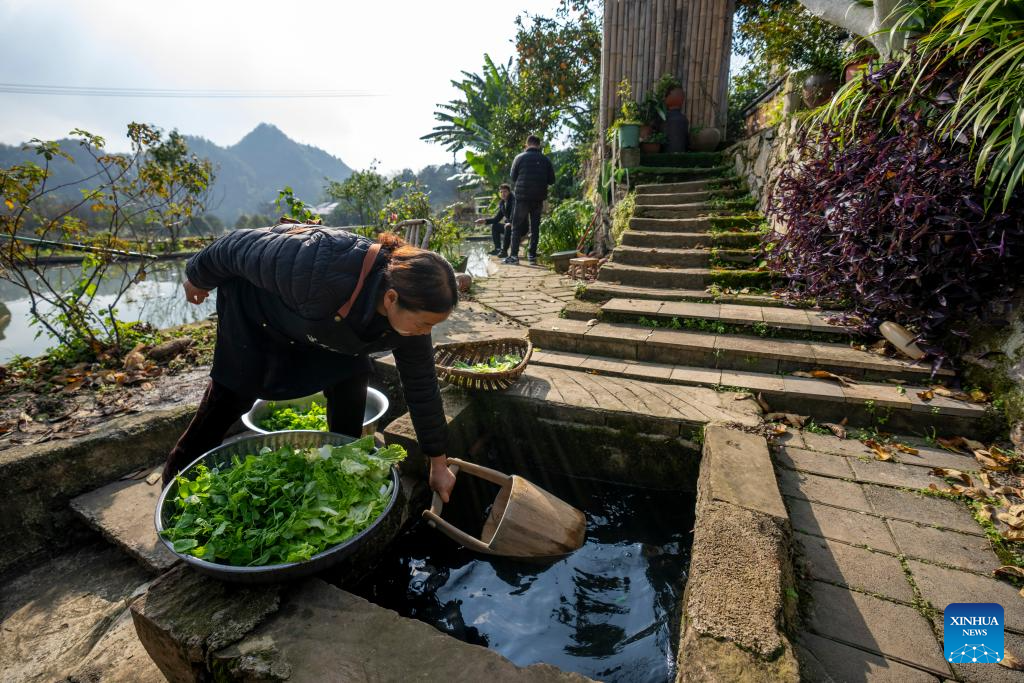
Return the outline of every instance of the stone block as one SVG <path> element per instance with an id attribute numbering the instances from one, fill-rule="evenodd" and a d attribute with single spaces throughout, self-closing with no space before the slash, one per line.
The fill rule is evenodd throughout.
<path id="1" fill-rule="evenodd" d="M 138 561 L 152 573 L 157 574 L 170 569 L 178 560 L 157 536 L 154 521 L 154 515 L 161 490 L 159 479 L 153 486 L 143 479 L 119 481 L 73 499 L 70 505 L 86 523 Z"/>
<path id="2" fill-rule="evenodd" d="M 979 536 L 984 533 L 964 504 L 960 502 L 883 486 L 863 485 L 864 492 L 875 513 L 893 519 L 898 519 L 944 527 Z"/>
<path id="3" fill-rule="evenodd" d="M 750 306 L 735 304 L 720 304 L 719 318 L 722 322 L 743 325 L 751 325 L 764 320 L 761 308 L 756 306 Z"/>
<path id="4" fill-rule="evenodd" d="M 817 451 L 857 457 L 862 456 L 872 456 L 872 451 L 860 441 L 853 439 L 840 439 L 834 436 L 818 434 L 804 431 L 802 436 L 806 449 Z"/>
<path id="5" fill-rule="evenodd" d="M 707 304 L 687 302 L 664 302 L 660 310 L 661 315 L 667 317 L 689 318 L 700 319 L 713 319 L 719 317 L 719 311 L 720 309 L 718 304 Z"/>
<path id="6" fill-rule="evenodd" d="M 0 556 L 0 575 L 16 566 L 45 556 L 81 540 L 85 526 L 78 522 L 68 502 L 76 496 L 95 489 L 134 471 L 161 464 L 194 414 L 194 406 L 181 406 L 175 408 L 116 418 L 94 432 L 76 439 L 13 447 L 0 452 L 0 542 L 5 550 Z"/>
<path id="7" fill-rule="evenodd" d="M 639 348 L 639 360 L 690 366 L 714 366 L 714 336 L 699 333 L 670 330 L 655 330 Z"/>
<path id="8" fill-rule="evenodd" d="M 785 501 L 790 513 L 790 519 L 794 530 L 841 541 L 852 544 L 865 546 L 894 554 L 898 551 L 883 520 L 878 517 L 864 513 L 860 513 L 799 499 L 786 497 Z"/>
<path id="9" fill-rule="evenodd" d="M 786 496 L 824 503 L 861 512 L 872 512 L 860 485 L 851 481 L 814 475 L 787 469 L 780 469 L 778 473 L 780 490 Z"/>
<path id="10" fill-rule="evenodd" d="M 638 379 L 656 381 L 664 381 L 670 379 L 677 366 L 670 364 L 647 362 L 638 362 L 626 361 L 628 377 Z"/>
<path id="11" fill-rule="evenodd" d="M 630 325 L 609 323 L 600 323 L 590 328 L 579 341 L 579 351 L 594 355 L 634 360 L 638 359 L 638 347 L 643 344 L 651 334 L 650 329 Z"/>
<path id="12" fill-rule="evenodd" d="M 950 673 L 929 622 L 913 608 L 813 580 L 810 587 L 811 601 L 808 612 L 808 625 L 811 631 L 820 635 L 841 640 L 863 649 L 909 662 L 932 672 L 938 676 L 948 677 Z"/>
<path id="13" fill-rule="evenodd" d="M 788 375 L 783 377 L 784 390 L 792 394 L 817 401 L 827 401 L 839 403 L 845 402 L 844 389 L 834 381 L 814 378 L 796 377 Z"/>
<path id="14" fill-rule="evenodd" d="M 602 306 L 600 310 L 605 313 L 621 314 L 626 315 L 657 315 L 662 307 L 663 302 L 654 300 L 614 298 Z"/>
<path id="15" fill-rule="evenodd" d="M 775 452 L 775 458 L 777 462 L 788 468 L 818 474 L 845 479 L 852 479 L 853 473 L 845 458 L 832 454 L 822 453 L 794 447 L 778 447 Z"/>
<path id="16" fill-rule="evenodd" d="M 188 683 L 199 680 L 209 680 L 207 661 L 211 654 L 239 640 L 278 609 L 280 586 L 274 585 L 253 587 L 222 582 L 203 576 L 183 565 L 179 565 L 154 581 L 146 592 L 131 603 L 132 618 L 139 638 L 152 659 L 170 683 Z"/>
<path id="17" fill-rule="evenodd" d="M 855 474 L 856 480 L 867 483 L 874 483 L 907 488 L 927 488 L 931 483 L 941 484 L 942 480 L 930 474 L 928 469 L 900 464 L 892 461 L 866 460 L 858 458 L 851 458 L 849 462 Z"/>
<path id="18" fill-rule="evenodd" d="M 869 681 L 873 683 L 938 683 L 939 679 L 928 673 L 872 653 L 845 645 L 836 641 L 809 633 L 802 633 L 796 645 L 803 680 L 812 681 Z"/>
<path id="19" fill-rule="evenodd" d="M 986 537 L 959 533 L 897 520 L 887 520 L 888 524 L 899 548 L 904 555 L 967 570 L 983 573 L 989 573 L 1000 566 L 1000 562 Z"/>
<path id="20" fill-rule="evenodd" d="M 907 561 L 912 575 L 922 595 L 936 610 L 943 611 L 950 603 L 979 602 L 993 602 L 1004 606 L 1006 627 L 1020 633 L 1024 633 L 1024 601 L 1019 594 L 1019 589 L 1008 583 L 997 579 L 926 563 L 911 559 Z M 1017 656 L 1024 656 L 1024 652 L 1017 652 Z"/>
<path id="21" fill-rule="evenodd" d="M 784 388 L 783 378 L 779 376 L 739 370 L 721 370 L 721 384 L 724 386 L 737 387 L 749 390 L 753 392 L 782 392 Z"/>
<path id="22" fill-rule="evenodd" d="M 911 604 L 914 599 L 913 591 L 900 563 L 896 557 L 831 540 L 799 533 L 794 534 L 800 548 L 803 566 L 811 578 L 856 589 L 867 593 L 880 595 Z"/>
<path id="23" fill-rule="evenodd" d="M 701 494 L 715 501 L 727 503 L 781 519 L 787 519 L 787 512 L 777 485 L 766 442 L 763 437 L 711 424 L 705 430 L 700 489 Z"/>
<path id="24" fill-rule="evenodd" d="M 675 366 L 670 375 L 670 381 L 678 384 L 704 386 L 714 387 L 720 384 L 721 376 L 721 371 L 716 369 L 684 366 Z"/>
<path id="25" fill-rule="evenodd" d="M 770 327 L 793 330 L 809 330 L 811 326 L 808 320 L 808 315 L 804 310 L 779 307 L 764 307 L 762 311 L 764 322 Z"/>
<path id="26" fill-rule="evenodd" d="M 324 681 L 402 681 L 416 679 L 427 681 L 515 681 L 547 683 L 582 683 L 590 679 L 545 664 L 517 667 L 496 652 L 452 638 L 423 622 L 406 618 L 317 579 L 310 579 L 289 589 L 282 597 L 280 611 L 238 642 L 211 654 L 211 668 L 226 679 L 252 681 L 261 680 Z"/>

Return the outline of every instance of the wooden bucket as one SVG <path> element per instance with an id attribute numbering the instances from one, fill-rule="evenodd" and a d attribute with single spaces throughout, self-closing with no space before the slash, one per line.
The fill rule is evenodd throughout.
<path id="1" fill-rule="evenodd" d="M 517 475 L 507 475 L 492 469 L 450 457 L 448 463 L 454 474 L 462 472 L 501 486 L 478 540 L 441 518 L 443 504 L 438 494 L 434 493 L 431 507 L 422 514 L 429 524 L 466 548 L 485 554 L 519 558 L 545 558 L 562 556 L 577 550 L 584 542 L 586 521 L 583 513 L 555 496 Z"/>

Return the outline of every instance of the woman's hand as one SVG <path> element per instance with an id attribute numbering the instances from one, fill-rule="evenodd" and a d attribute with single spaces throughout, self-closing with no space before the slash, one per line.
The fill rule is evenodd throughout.
<path id="1" fill-rule="evenodd" d="M 447 457 L 443 455 L 429 458 L 430 466 L 428 483 L 431 489 L 438 493 L 442 501 L 447 504 L 449 501 L 449 497 L 455 483 L 455 476 L 447 466 Z"/>
<path id="2" fill-rule="evenodd" d="M 209 297 L 209 290 L 200 289 L 194 285 L 188 280 L 186 280 L 183 285 L 185 292 L 186 298 L 191 304 L 199 305 Z"/>

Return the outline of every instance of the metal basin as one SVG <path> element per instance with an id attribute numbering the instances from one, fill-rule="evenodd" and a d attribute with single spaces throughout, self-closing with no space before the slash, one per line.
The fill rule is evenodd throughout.
<path id="1" fill-rule="evenodd" d="M 357 550 L 394 513 L 401 512 L 396 505 L 399 489 L 399 475 L 396 467 L 391 467 L 391 496 L 383 512 L 369 527 L 342 543 L 330 547 L 306 561 L 300 562 L 248 567 L 214 563 L 174 551 L 171 543 L 160 535 L 174 513 L 173 501 L 177 494 L 177 481 L 172 481 L 162 492 L 155 511 L 155 524 L 158 536 L 168 550 L 199 572 L 224 580 L 243 583 L 268 583 L 301 578 L 324 570 L 336 564 Z M 326 445 L 343 445 L 356 440 L 350 437 L 329 432 L 307 431 L 286 431 L 246 437 L 213 449 L 191 463 L 181 474 L 188 477 L 200 462 L 209 467 L 225 468 L 230 465 L 232 456 L 254 454 L 264 447 L 276 449 L 286 446 L 305 448 Z"/>
<path id="2" fill-rule="evenodd" d="M 244 425 L 250 430 L 260 434 L 272 433 L 260 427 L 259 423 L 276 407 L 292 407 L 296 410 L 302 412 L 307 411 L 315 400 L 324 406 L 326 400 L 322 391 L 312 395 L 295 399 L 268 401 L 260 399 L 256 401 L 251 409 L 241 418 Z M 378 422 L 388 410 L 389 402 L 386 396 L 376 389 L 368 388 L 364 416 L 362 436 L 375 434 Z"/>

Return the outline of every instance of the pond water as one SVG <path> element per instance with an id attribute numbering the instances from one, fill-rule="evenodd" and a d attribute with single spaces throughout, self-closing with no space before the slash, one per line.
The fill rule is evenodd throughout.
<path id="1" fill-rule="evenodd" d="M 215 292 L 199 307 L 186 302 L 181 285 L 185 279 L 185 259 L 154 262 L 146 267 L 146 280 L 132 286 L 121 300 L 117 308 L 121 320 L 131 321 L 140 320 L 161 328 L 202 320 L 216 311 Z M 55 344 L 55 340 L 43 328 L 32 324 L 29 298 L 23 289 L 9 282 L 0 280 L 0 363 L 6 363 L 16 356 L 39 356 Z M 469 258 L 467 271 L 479 278 L 497 273 L 497 267 L 486 255 L 491 243 L 467 239 L 459 246 L 459 253 Z M 130 276 L 140 264 L 130 263 L 125 265 L 113 265 L 98 286 L 97 304 L 101 308 L 112 302 L 127 268 Z M 44 272 L 48 282 L 61 290 L 69 289 L 80 277 L 80 266 L 73 264 L 61 264 L 47 267 Z"/>
<path id="2" fill-rule="evenodd" d="M 543 662 L 604 681 L 661 682 L 674 680 L 681 603 L 689 562 L 694 505 L 693 495 L 672 491 L 658 491 L 558 476 L 531 480 L 583 510 L 587 517 L 587 541 L 580 550 L 553 563 L 539 564 L 475 555 L 420 521 L 392 544 L 370 578 L 349 589 L 382 606 L 427 623 L 456 638 L 493 649 L 520 666 Z M 475 536 L 499 488 L 461 475 L 443 517 Z"/>
<path id="3" fill-rule="evenodd" d="M 181 285 L 185 279 L 185 259 L 156 262 L 148 265 L 146 279 L 131 286 L 117 306 L 120 319 L 144 321 L 160 328 L 201 320 L 215 312 L 215 292 L 203 305 L 195 306 L 185 300 Z M 31 356 L 40 355 L 56 341 L 43 328 L 32 324 L 30 301 L 24 290 L 6 281 L 0 281 L 0 363 L 7 362 L 16 355 Z M 97 302 L 102 306 L 112 302 L 127 267 L 129 275 L 134 273 L 139 264 L 130 263 L 125 265 L 113 265 L 98 286 Z M 50 266 L 44 271 L 46 279 L 56 288 L 67 290 L 77 281 L 81 270 L 77 264 Z"/>

